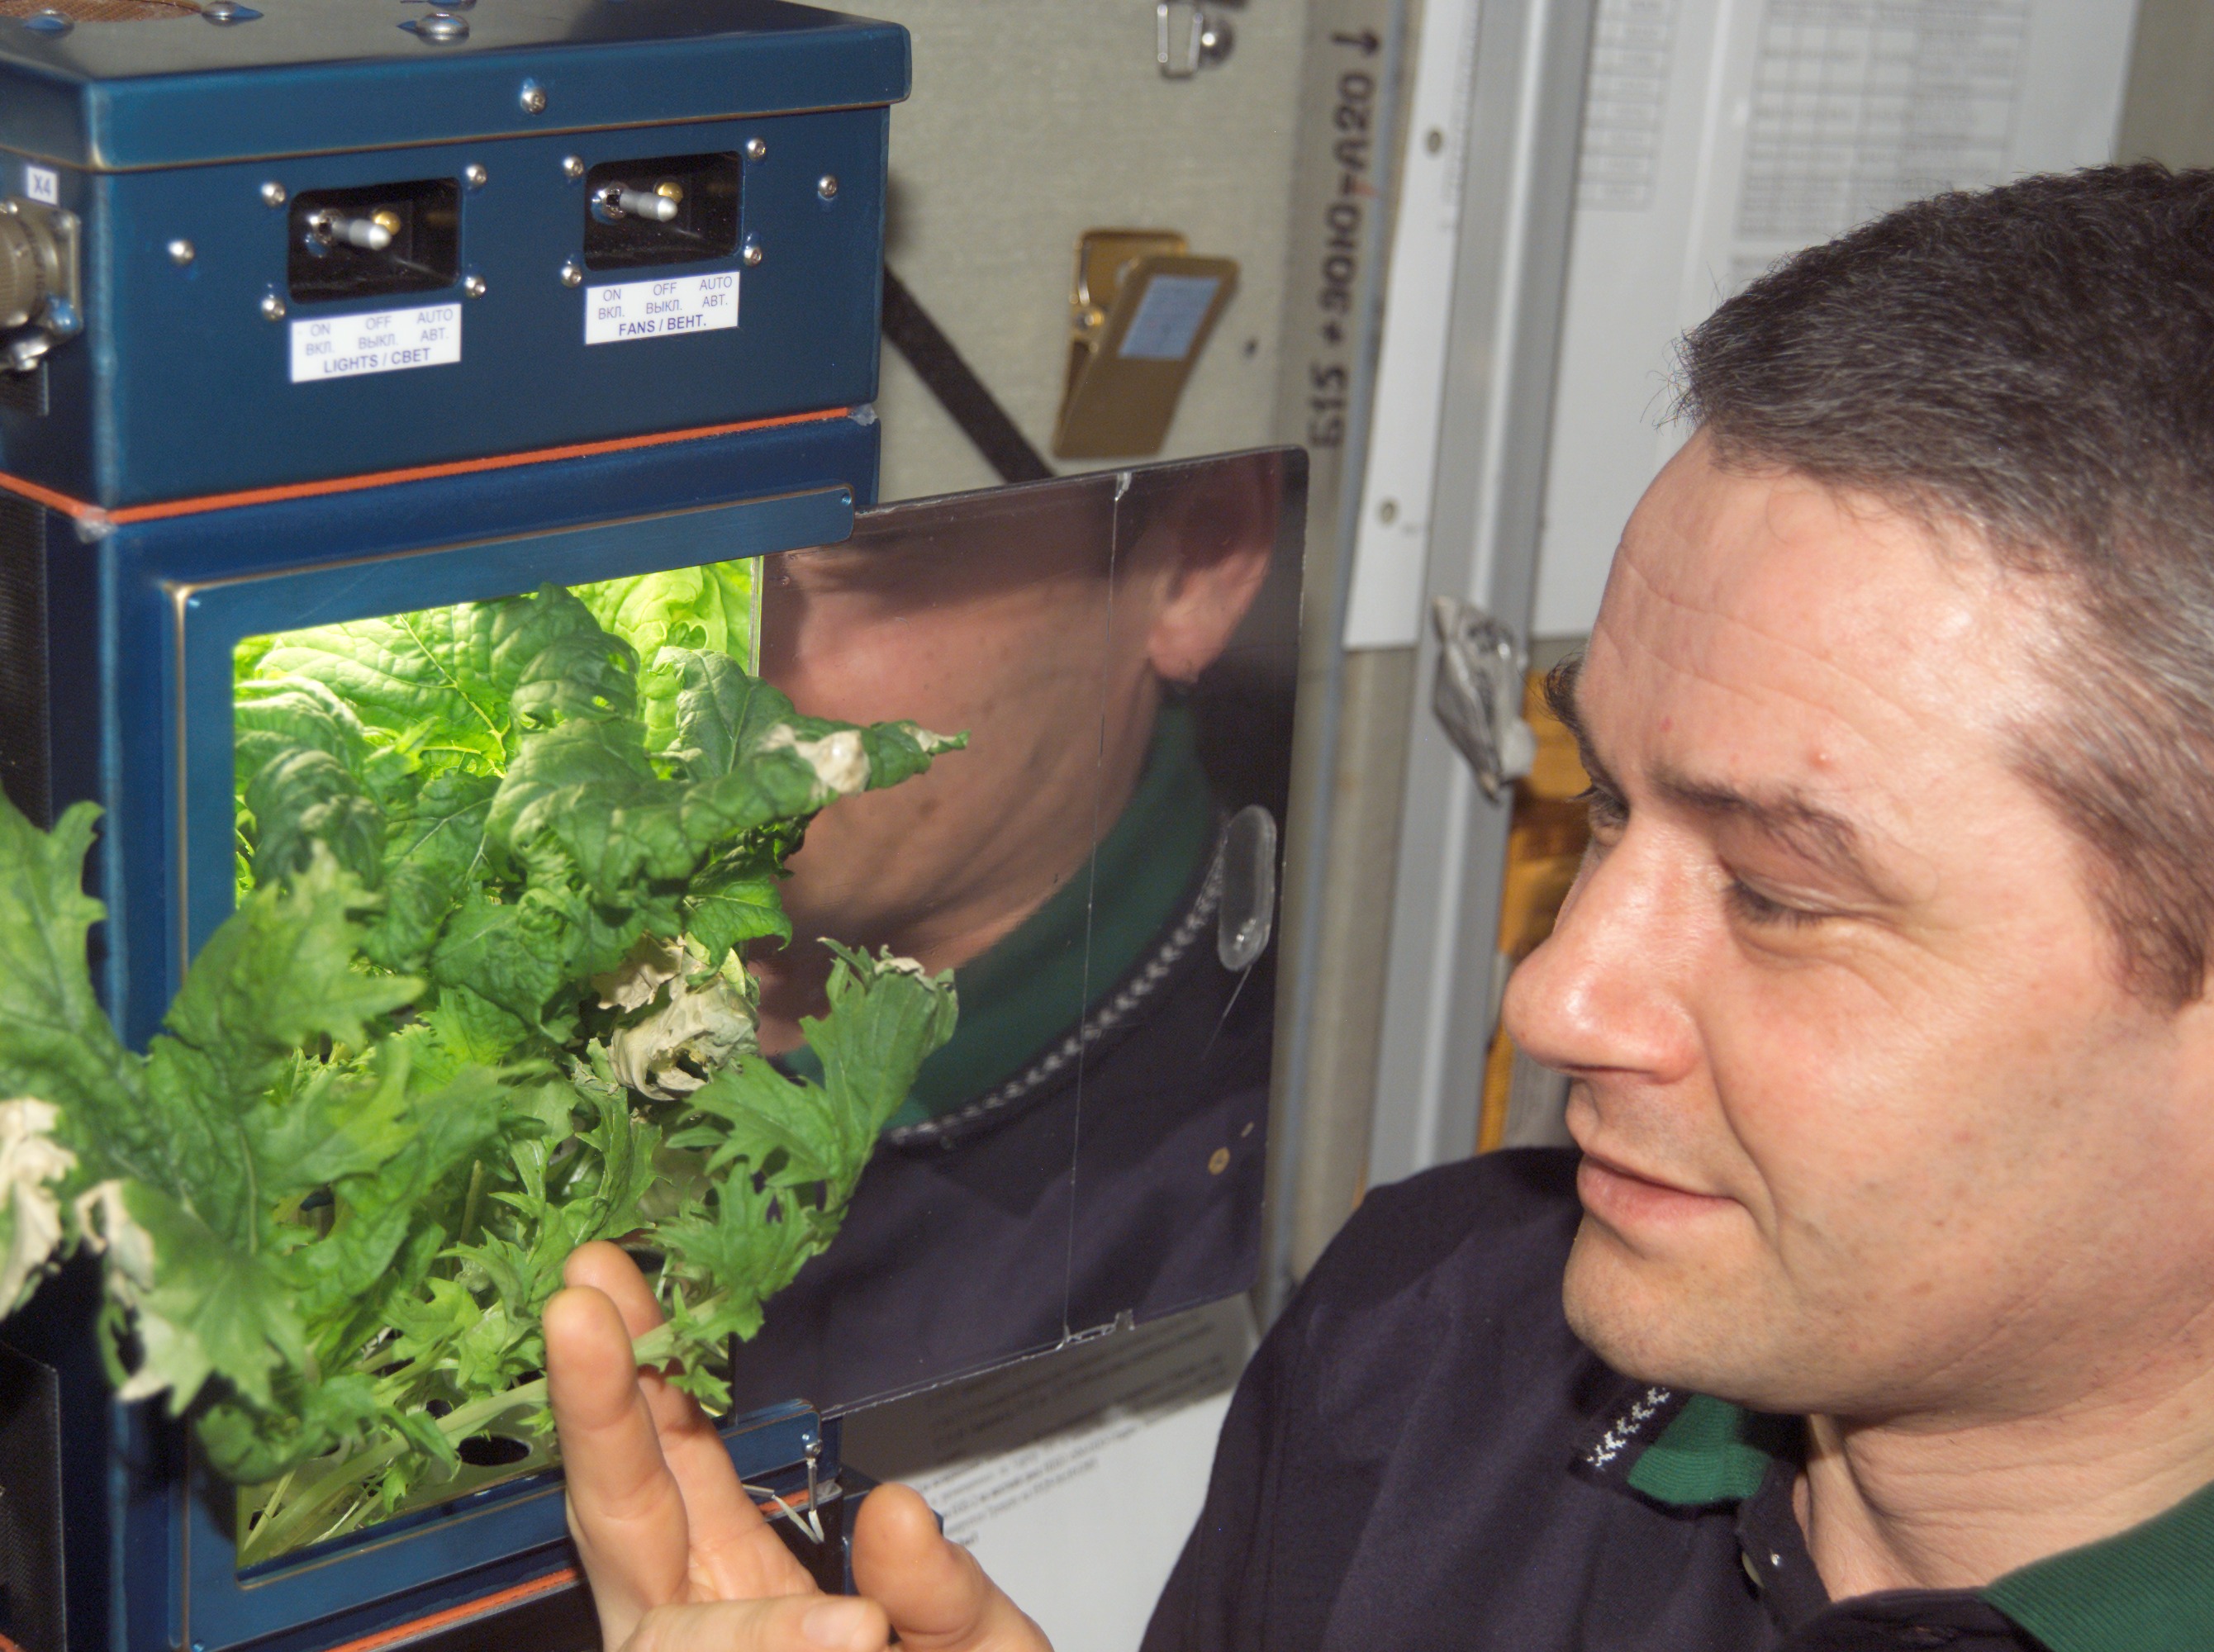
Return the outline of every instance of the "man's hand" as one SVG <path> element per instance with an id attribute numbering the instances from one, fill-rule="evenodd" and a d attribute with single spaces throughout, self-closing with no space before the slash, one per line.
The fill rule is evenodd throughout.
<path id="1" fill-rule="evenodd" d="M 880 1487 L 862 1502 L 853 1533 L 853 1570 L 862 1599 L 823 1596 L 745 1494 L 712 1423 L 688 1397 L 634 1364 L 630 1343 L 664 1317 L 636 1267 L 618 1247 L 602 1242 L 579 1248 L 564 1270 L 567 1288 L 549 1301 L 544 1317 L 550 1396 L 566 1472 L 568 1523 L 581 1557 L 609 1652 L 878 1652 L 894 1631 L 914 1652 L 1050 1652 L 1043 1635 L 988 1579 L 965 1550 L 945 1539 L 923 1499 L 905 1486 Z"/>

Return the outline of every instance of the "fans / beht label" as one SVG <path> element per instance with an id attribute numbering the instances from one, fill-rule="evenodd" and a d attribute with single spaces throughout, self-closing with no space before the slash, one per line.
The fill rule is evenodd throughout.
<path id="1" fill-rule="evenodd" d="M 733 270 L 700 275 L 647 278 L 591 287 L 585 293 L 584 340 L 587 346 L 736 327 L 738 319 L 738 273 Z"/>

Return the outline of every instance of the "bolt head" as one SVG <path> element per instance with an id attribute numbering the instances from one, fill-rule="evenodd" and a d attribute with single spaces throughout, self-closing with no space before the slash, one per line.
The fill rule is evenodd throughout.
<path id="1" fill-rule="evenodd" d="M 487 169 L 480 163 L 468 163 L 462 170 L 462 179 L 467 187 L 473 189 L 483 187 L 488 180 Z"/>
<path id="2" fill-rule="evenodd" d="M 288 192 L 281 182 L 272 180 L 263 182 L 260 189 L 260 197 L 266 205 L 273 208 L 284 206 L 288 199 Z"/>
<path id="3" fill-rule="evenodd" d="M 743 145 L 743 154 L 748 160 L 759 162 L 764 159 L 768 152 L 768 147 L 764 140 L 757 136 L 748 139 Z"/>
<path id="4" fill-rule="evenodd" d="M 266 319 L 272 321 L 282 321 L 286 314 L 286 307 L 283 299 L 273 292 L 264 296 L 260 303 L 260 311 Z"/>
<path id="5" fill-rule="evenodd" d="M 818 180 L 817 193 L 822 199 L 828 201 L 835 198 L 839 190 L 839 181 L 835 175 L 826 174 Z"/>
<path id="6" fill-rule="evenodd" d="M 519 105 L 525 113 L 535 115 L 544 112 L 547 106 L 548 99 L 544 89 L 534 83 L 526 81 L 519 91 Z"/>
<path id="7" fill-rule="evenodd" d="M 180 266 L 189 266 L 196 258 L 196 249 L 190 239 L 178 238 L 168 242 L 167 253 L 174 263 Z"/>
<path id="8" fill-rule="evenodd" d="M 586 167 L 580 156 L 572 155 L 564 157 L 560 164 L 564 177 L 572 180 L 583 179 L 586 171 Z"/>
<path id="9" fill-rule="evenodd" d="M 757 239 L 749 236 L 743 243 L 741 252 L 741 261 L 748 267 L 758 266 L 763 260 L 765 254 L 762 248 Z"/>
<path id="10" fill-rule="evenodd" d="M 573 260 L 563 263 L 560 272 L 560 278 L 564 285 L 572 289 L 581 286 L 584 278 L 584 272 Z"/>
<path id="11" fill-rule="evenodd" d="M 484 296 L 487 290 L 486 281 L 480 275 L 471 274 L 463 278 L 462 290 L 466 297 L 472 299 L 480 298 Z"/>

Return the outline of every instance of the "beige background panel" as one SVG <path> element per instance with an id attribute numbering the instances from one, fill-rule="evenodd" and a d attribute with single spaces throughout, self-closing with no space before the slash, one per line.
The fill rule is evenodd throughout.
<path id="1" fill-rule="evenodd" d="M 905 25 L 914 36 L 914 94 L 892 111 L 887 260 L 1042 455 L 1048 454 L 1065 370 L 1073 252 L 1079 235 L 1097 227 L 1167 228 L 1186 232 L 1196 254 L 1237 258 L 1241 284 L 1189 382 L 1162 458 L 1263 445 L 1275 438 L 1275 404 L 1306 6 L 1302 0 L 1220 9 L 1237 33 L 1230 58 L 1187 81 L 1165 80 L 1156 65 L 1153 0 L 856 0 L 853 9 Z M 881 499 L 890 500 L 990 485 L 998 480 L 896 351 L 885 350 L 878 408 L 884 426 Z M 1103 468 L 1113 462 L 1048 460 L 1057 471 Z"/>
<path id="2" fill-rule="evenodd" d="M 2119 160 L 2156 159 L 2175 167 L 2214 165 L 2214 0 L 2143 0 L 2138 11 L 2133 52 L 2116 153 Z"/>

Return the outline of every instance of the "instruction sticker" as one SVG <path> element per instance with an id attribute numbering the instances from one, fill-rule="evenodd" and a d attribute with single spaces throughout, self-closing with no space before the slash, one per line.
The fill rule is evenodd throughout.
<path id="1" fill-rule="evenodd" d="M 290 323 L 291 378 L 295 383 L 458 363 L 462 356 L 462 312 L 458 303 L 370 313 L 300 320 Z"/>
<path id="2" fill-rule="evenodd" d="M 589 288 L 585 292 L 584 341 L 587 346 L 685 333 L 736 328 L 738 320 L 738 274 L 735 270 L 689 277 L 649 278 Z"/>

